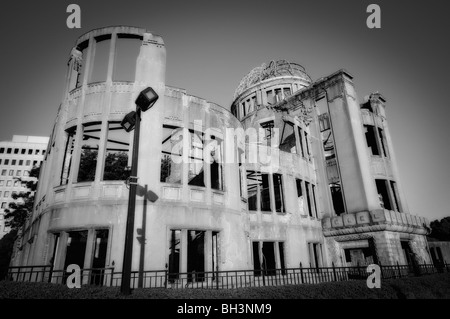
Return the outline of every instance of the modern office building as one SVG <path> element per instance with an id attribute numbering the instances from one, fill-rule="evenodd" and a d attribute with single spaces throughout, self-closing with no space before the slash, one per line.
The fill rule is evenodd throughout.
<path id="1" fill-rule="evenodd" d="M 133 136 L 119 125 L 125 115 L 135 109 L 136 96 L 147 87 L 152 87 L 160 97 L 154 106 L 142 115 L 138 160 L 138 183 L 141 190 L 146 187 L 159 197 L 154 203 L 145 200 L 145 192 L 138 191 L 133 239 L 133 270 L 137 270 L 142 260 L 145 270 L 162 270 L 168 268 L 171 273 L 245 269 L 254 270 L 307 266 L 351 265 L 379 262 L 384 264 L 430 262 L 425 236 L 428 220 L 410 214 L 402 189 L 386 117 L 386 100 L 380 93 L 373 93 L 362 101 L 357 98 L 351 74 L 343 70 L 314 81 L 301 65 L 281 60 L 270 62 L 254 69 L 239 82 L 231 107 L 224 107 L 188 94 L 185 90 L 168 86 L 165 81 L 166 49 L 161 37 L 139 28 L 119 26 L 92 30 L 77 40 L 69 58 L 64 97 L 58 112 L 41 172 L 34 213 L 25 226 L 11 265 L 53 265 L 57 271 L 75 263 L 82 268 L 113 267 L 122 270 L 129 189 L 125 182 L 129 176 Z"/>
<path id="2" fill-rule="evenodd" d="M 28 176 L 31 169 L 35 166 L 39 166 L 43 161 L 47 147 L 49 137 L 14 135 L 11 141 L 0 141 L 0 200 L 1 204 L 0 211 L 0 239 L 9 231 L 9 227 L 5 227 L 5 209 L 9 208 L 9 203 L 13 201 L 12 195 L 15 193 L 27 192 L 26 181 L 30 179 Z"/>

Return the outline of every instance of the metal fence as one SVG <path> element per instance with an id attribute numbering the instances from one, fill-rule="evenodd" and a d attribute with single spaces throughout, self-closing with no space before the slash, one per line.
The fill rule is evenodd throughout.
<path id="1" fill-rule="evenodd" d="M 144 272 L 133 271 L 131 275 L 131 288 L 170 288 L 175 289 L 192 288 L 215 289 L 229 289 L 245 287 L 254 287 L 288 285 L 313 284 L 336 281 L 366 280 L 370 274 L 367 270 L 367 266 L 337 267 L 302 267 L 301 263 L 299 268 L 270 269 L 260 270 L 244 270 L 176 273 L 169 273 L 168 269 L 162 270 L 142 271 Z M 58 284 L 66 284 L 67 280 L 72 273 L 62 270 L 55 270 L 50 266 L 20 266 L 18 267 L 10 267 L 6 279 L 9 280 L 23 282 L 46 282 Z M 387 279 L 418 276 L 437 273 L 450 272 L 450 264 L 442 263 L 438 265 L 429 264 L 403 265 L 380 265 L 381 279 Z M 122 272 L 115 272 L 113 267 L 107 268 L 80 269 L 81 285 L 117 286 L 121 285 Z"/>

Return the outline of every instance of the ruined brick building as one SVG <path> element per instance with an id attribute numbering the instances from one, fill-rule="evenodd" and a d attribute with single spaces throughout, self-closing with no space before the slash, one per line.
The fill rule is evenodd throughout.
<path id="1" fill-rule="evenodd" d="M 122 129 L 120 123 L 126 114 L 135 108 L 135 100 L 140 91 L 150 85 L 160 97 L 153 107 L 142 115 L 138 173 L 138 183 L 157 194 L 158 201 L 145 203 L 143 197 L 137 197 L 133 258 L 133 271 L 139 268 L 141 242 L 145 242 L 144 257 L 145 270 L 168 269 L 175 272 L 299 267 L 300 263 L 313 266 L 365 264 L 380 262 L 384 264 L 430 262 L 426 239 L 428 221 L 422 217 L 410 215 L 403 193 L 386 115 L 386 99 L 376 92 L 360 101 L 356 94 L 351 74 L 343 69 L 314 82 L 301 65 L 281 60 L 270 62 L 254 69 L 239 82 L 231 107 L 223 107 L 188 94 L 185 90 L 168 86 L 165 82 L 166 49 L 162 38 L 139 28 L 119 26 L 93 30 L 78 38 L 69 58 L 64 97 L 58 111 L 41 172 L 34 213 L 27 223 L 17 244 L 12 265 L 54 265 L 55 269 L 64 269 L 70 264 L 78 264 L 82 268 L 114 266 L 120 272 L 122 265 L 129 189 L 125 182 L 129 175 L 133 134 Z M 138 237 L 145 228 L 145 241 Z"/>

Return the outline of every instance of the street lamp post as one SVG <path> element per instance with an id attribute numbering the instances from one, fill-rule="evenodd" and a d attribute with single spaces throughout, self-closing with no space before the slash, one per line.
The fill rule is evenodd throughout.
<path id="1" fill-rule="evenodd" d="M 130 286 L 132 262 L 133 239 L 134 229 L 135 209 L 136 197 L 137 175 L 138 164 L 139 142 L 140 129 L 141 113 L 151 108 L 158 98 L 158 96 L 154 90 L 150 87 L 149 87 L 142 91 L 141 91 L 136 101 L 136 110 L 129 113 L 125 116 L 120 125 L 128 132 L 135 129 L 133 141 L 132 164 L 130 178 L 130 187 L 128 204 L 128 208 L 126 228 L 124 250 L 124 254 L 122 272 L 121 293 L 128 296 L 131 292 Z"/>

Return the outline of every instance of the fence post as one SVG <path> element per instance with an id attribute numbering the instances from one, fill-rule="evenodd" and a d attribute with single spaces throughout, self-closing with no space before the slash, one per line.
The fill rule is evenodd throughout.
<path id="1" fill-rule="evenodd" d="M 303 285 L 304 281 L 303 274 L 302 264 L 300 261 L 300 266 L 301 278 L 301 282 Z"/>
<path id="2" fill-rule="evenodd" d="M 400 279 L 402 277 L 400 268 L 399 263 L 397 260 L 397 263 L 398 275 Z"/>
<path id="3" fill-rule="evenodd" d="M 110 286 L 111 288 L 113 285 L 114 270 L 114 266 L 109 269 L 111 269 L 111 273 Z"/>
<path id="4" fill-rule="evenodd" d="M 382 265 L 379 261 L 378 265 L 380 268 L 380 278 L 383 279 L 384 279 L 383 270 Z"/>
<path id="5" fill-rule="evenodd" d="M 218 265 L 216 265 L 216 279 L 215 277 L 216 283 L 216 288 L 218 291 L 219 287 L 219 275 L 218 270 L 219 272 L 218 267 Z"/>
<path id="6" fill-rule="evenodd" d="M 165 280 L 164 287 L 167 288 L 168 284 L 168 265 L 166 262 L 165 267 Z"/>
<path id="7" fill-rule="evenodd" d="M 337 281 L 336 271 L 335 267 L 334 262 L 332 262 L 332 266 L 333 270 L 334 281 Z"/>

